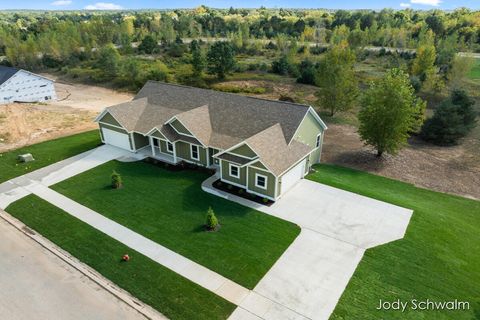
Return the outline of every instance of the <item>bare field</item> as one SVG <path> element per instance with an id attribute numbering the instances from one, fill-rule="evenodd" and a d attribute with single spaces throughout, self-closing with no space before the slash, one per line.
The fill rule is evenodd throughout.
<path id="1" fill-rule="evenodd" d="M 480 199 L 480 141 L 473 137 L 465 139 L 461 145 L 450 147 L 442 147 L 430 145 L 414 137 L 410 139 L 408 147 L 404 148 L 397 156 L 387 155 L 382 159 L 378 159 L 372 149 L 363 145 L 354 126 L 334 124 L 329 126 L 325 136 L 325 142 L 321 161 L 366 171 L 407 182 L 430 189 L 442 192 L 450 193 L 472 198 Z"/>
<path id="2" fill-rule="evenodd" d="M 59 81 L 55 83 L 58 100 L 45 103 L 16 103 L 4 105 L 0 105 L 0 152 L 39 142 L 97 128 L 93 120 L 100 110 L 108 106 L 131 100 L 133 95 L 99 87 L 80 84 L 71 84 Z M 50 78 L 55 78 L 53 75 L 43 74 Z"/>

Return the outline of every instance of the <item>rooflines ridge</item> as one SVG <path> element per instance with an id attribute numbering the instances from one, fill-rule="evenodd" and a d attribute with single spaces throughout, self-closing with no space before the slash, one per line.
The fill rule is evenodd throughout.
<path id="1" fill-rule="evenodd" d="M 190 86 L 174 83 L 169 83 L 161 81 L 153 80 L 148 80 L 147 83 L 151 82 L 152 83 L 159 83 L 165 85 L 173 86 L 190 89 L 198 89 L 207 91 L 211 91 L 217 93 L 226 94 L 224 95 L 240 96 L 252 99 L 262 100 L 263 101 L 279 103 L 291 105 L 299 107 L 307 108 L 307 110 L 311 107 L 310 105 L 291 102 L 287 101 L 275 100 L 264 98 L 252 96 L 238 94 L 236 93 L 226 92 L 209 88 L 203 88 Z"/>

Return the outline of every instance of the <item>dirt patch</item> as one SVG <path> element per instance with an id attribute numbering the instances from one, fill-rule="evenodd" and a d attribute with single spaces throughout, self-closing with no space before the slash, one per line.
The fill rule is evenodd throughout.
<path id="1" fill-rule="evenodd" d="M 0 105 L 0 152 L 39 142 L 93 129 L 97 127 L 93 121 L 97 114 L 105 107 L 132 100 L 133 95 L 99 87 L 79 84 L 73 84 L 60 81 L 55 83 L 58 100 L 45 103 L 16 103 L 4 105 Z M 55 75 L 43 74 L 51 79 L 55 79 Z"/>
<path id="2" fill-rule="evenodd" d="M 480 199 L 480 163 L 478 156 L 479 143 L 477 139 L 466 139 L 461 145 L 452 147 L 440 147 L 427 144 L 416 138 L 411 138 L 408 146 L 395 156 L 387 155 L 382 159 L 375 158 L 375 153 L 372 149 L 363 145 L 354 127 L 347 125 L 331 124 L 326 134 L 322 158 L 323 162 L 331 163 L 366 171 L 411 183 L 426 188 L 473 198 Z"/>

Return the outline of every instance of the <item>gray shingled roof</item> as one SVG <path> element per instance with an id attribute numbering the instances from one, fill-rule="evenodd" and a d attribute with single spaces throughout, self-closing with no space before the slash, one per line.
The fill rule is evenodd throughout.
<path id="1" fill-rule="evenodd" d="M 7 81 L 9 79 L 16 73 L 20 70 L 19 69 L 12 67 L 0 66 L 0 85 Z"/>
<path id="2" fill-rule="evenodd" d="M 134 99 L 149 97 L 149 103 L 164 106 L 182 111 L 186 111 L 203 106 L 208 105 L 210 120 L 213 132 L 226 136 L 234 137 L 243 140 L 277 123 L 281 125 L 286 140 L 290 141 L 299 125 L 308 111 L 309 106 L 279 101 L 269 100 L 192 87 L 149 81 L 139 92 Z"/>
<path id="3" fill-rule="evenodd" d="M 309 106 L 285 102 L 262 99 L 185 86 L 149 81 L 145 85 L 132 101 L 106 108 L 122 126 L 129 131 L 134 131 L 146 134 L 156 128 L 171 141 L 182 140 L 193 143 L 207 145 L 211 147 L 224 150 L 244 141 L 255 151 L 264 165 L 275 175 L 279 175 L 309 153 L 313 148 L 292 139 L 298 127 L 308 111 Z M 177 133 L 170 125 L 165 123 L 175 116 L 197 139 Z M 240 159 L 229 159 L 239 164 Z"/>
<path id="4" fill-rule="evenodd" d="M 308 155 L 312 150 L 312 148 L 298 141 L 294 140 L 288 145 L 284 138 L 280 124 L 276 124 L 249 138 L 245 141 L 250 147 L 259 157 L 260 161 L 276 176 L 280 175 L 291 166 Z"/>

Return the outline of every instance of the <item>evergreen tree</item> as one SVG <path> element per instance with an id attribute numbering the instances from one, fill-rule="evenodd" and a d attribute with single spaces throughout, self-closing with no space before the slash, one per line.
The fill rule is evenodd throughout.
<path id="1" fill-rule="evenodd" d="M 202 54 L 200 46 L 197 40 L 193 40 L 190 45 L 190 50 L 192 55 L 192 59 L 191 62 L 193 70 L 194 76 L 199 77 L 200 77 L 204 69 L 205 65 L 205 60 Z"/>
<path id="2" fill-rule="evenodd" d="M 157 43 L 154 38 L 150 35 L 146 35 L 143 39 L 138 48 L 139 51 L 147 54 L 152 54 L 153 52 L 157 47 Z"/>
<path id="3" fill-rule="evenodd" d="M 454 90 L 452 93 L 450 98 L 442 103 L 435 111 L 433 116 L 425 122 L 422 128 L 421 135 L 425 140 L 441 145 L 452 145 L 457 143 L 459 139 L 464 137 L 475 127 L 477 114 L 474 109 L 474 101 L 462 90 Z"/>

